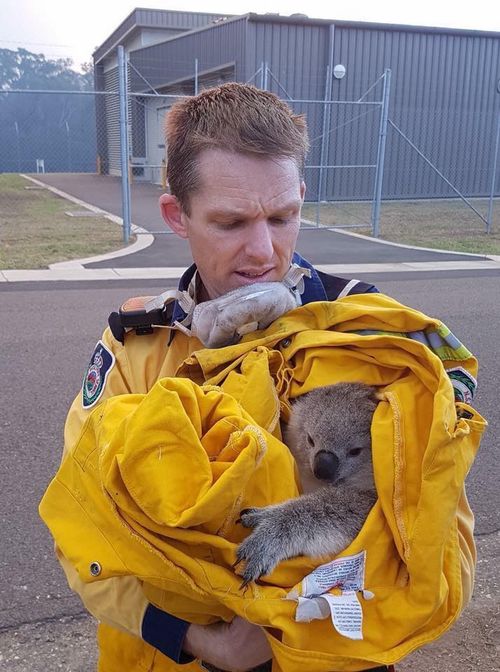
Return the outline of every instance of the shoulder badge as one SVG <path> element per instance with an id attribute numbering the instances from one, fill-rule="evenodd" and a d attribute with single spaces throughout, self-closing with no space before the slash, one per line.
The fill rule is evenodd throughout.
<path id="1" fill-rule="evenodd" d="M 447 369 L 447 373 L 451 380 L 454 389 L 455 401 L 464 402 L 470 405 L 472 403 L 473 397 L 477 387 L 477 381 L 464 367 L 455 367 L 453 368 Z"/>
<path id="2" fill-rule="evenodd" d="M 89 408 L 93 406 L 101 396 L 105 386 L 108 375 L 115 362 L 115 358 L 113 354 L 100 339 L 95 348 L 83 380 L 82 391 L 82 404 L 84 408 Z"/>

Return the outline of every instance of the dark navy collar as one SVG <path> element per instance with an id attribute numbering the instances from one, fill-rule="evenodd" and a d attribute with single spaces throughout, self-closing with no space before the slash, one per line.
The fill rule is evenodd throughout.
<path id="1" fill-rule="evenodd" d="M 311 277 L 304 276 L 304 291 L 301 296 L 302 304 L 305 304 L 317 301 L 328 301 L 326 292 L 322 282 L 315 268 L 309 262 L 296 252 L 295 252 L 291 261 L 304 268 L 308 268 L 311 273 Z"/>
<path id="2" fill-rule="evenodd" d="M 197 266 L 193 263 L 183 274 L 179 281 L 178 290 L 181 291 L 187 291 L 191 282 L 192 281 L 197 270 Z M 176 299 L 174 306 L 171 319 L 171 325 L 173 325 L 176 321 L 180 322 L 185 319 L 187 315 L 180 305 Z"/>
<path id="3" fill-rule="evenodd" d="M 302 304 L 305 304 L 316 301 L 327 301 L 327 296 L 324 287 L 317 272 L 309 262 L 296 252 L 295 252 L 292 258 L 292 262 L 304 268 L 310 269 L 311 277 L 304 276 L 304 291 L 301 296 Z M 196 265 L 192 264 L 184 273 L 179 282 L 178 291 L 187 291 L 194 277 L 197 270 Z M 171 326 L 177 321 L 181 322 L 187 315 L 181 307 L 177 300 L 172 311 Z"/>

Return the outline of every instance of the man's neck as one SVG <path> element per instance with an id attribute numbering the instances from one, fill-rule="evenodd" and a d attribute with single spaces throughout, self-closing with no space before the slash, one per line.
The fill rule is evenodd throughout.
<path id="1" fill-rule="evenodd" d="M 209 300 L 209 297 L 198 271 L 196 271 L 191 284 L 193 287 L 193 297 L 196 304 L 199 304 L 208 300 Z"/>

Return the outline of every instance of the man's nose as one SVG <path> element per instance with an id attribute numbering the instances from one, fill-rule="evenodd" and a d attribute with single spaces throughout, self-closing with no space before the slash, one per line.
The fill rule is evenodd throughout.
<path id="1" fill-rule="evenodd" d="M 339 458 L 333 453 L 326 451 L 319 451 L 314 458 L 313 472 L 316 478 L 326 480 L 333 481 L 338 472 L 339 464 Z"/>
<path id="2" fill-rule="evenodd" d="M 266 219 L 255 223 L 254 225 L 248 233 L 248 237 L 246 245 L 246 252 L 248 257 L 262 263 L 269 261 L 272 259 L 274 252 L 272 232 Z"/>

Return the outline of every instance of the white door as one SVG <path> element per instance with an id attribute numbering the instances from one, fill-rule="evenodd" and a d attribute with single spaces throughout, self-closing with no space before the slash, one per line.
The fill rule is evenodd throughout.
<path id="1" fill-rule="evenodd" d="M 164 121 L 166 112 L 170 106 L 170 102 L 160 97 L 159 99 L 151 98 L 147 98 L 146 123 L 146 140 L 147 162 L 146 173 L 149 177 L 150 182 L 162 184 L 162 166 L 166 159 L 166 148 L 164 134 Z"/>

